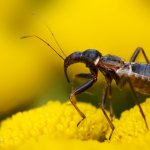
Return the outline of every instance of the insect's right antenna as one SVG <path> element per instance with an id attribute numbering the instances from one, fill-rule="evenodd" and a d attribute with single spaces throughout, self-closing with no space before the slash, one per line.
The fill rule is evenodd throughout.
<path id="1" fill-rule="evenodd" d="M 53 50 L 61 59 L 65 60 L 65 58 L 58 53 L 50 44 L 40 37 L 36 35 L 24 35 L 26 36 L 22 36 L 21 39 L 23 39 L 27 38 L 34 37 L 42 41 L 43 42 Z"/>
<path id="2" fill-rule="evenodd" d="M 44 24 L 52 36 L 55 42 L 60 50 L 66 59 L 66 55 L 61 47 L 54 34 L 51 29 L 48 25 L 46 21 L 44 21 L 46 20 L 42 18 L 44 17 L 42 17 L 38 14 L 37 13 L 33 13 L 32 15 L 37 17 L 41 20 L 43 20 L 41 21 L 45 23 Z"/>
<path id="3" fill-rule="evenodd" d="M 46 26 L 48 30 L 51 34 L 54 40 L 61 51 L 64 56 L 66 57 L 66 55 L 61 47 L 54 34 L 48 25 L 46 25 Z"/>

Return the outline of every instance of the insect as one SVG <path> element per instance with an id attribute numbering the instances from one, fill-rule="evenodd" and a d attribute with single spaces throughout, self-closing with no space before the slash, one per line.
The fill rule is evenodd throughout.
<path id="1" fill-rule="evenodd" d="M 67 73 L 67 70 L 69 66 L 75 63 L 83 63 L 85 64 L 87 68 L 89 68 L 90 73 L 81 73 L 76 75 L 76 77 L 89 79 L 85 83 L 76 88 L 70 93 L 69 97 L 70 101 L 81 117 L 82 118 L 77 125 L 78 126 L 86 117 L 84 113 L 80 110 L 76 104 L 76 102 L 72 99 L 74 96 L 83 92 L 90 88 L 97 81 L 98 71 L 99 71 L 104 75 L 106 82 L 106 84 L 104 88 L 104 92 L 101 99 L 101 109 L 107 120 L 112 130 L 109 139 L 110 139 L 115 128 L 112 122 L 113 114 L 111 101 L 112 95 L 112 87 L 111 86 L 112 80 L 115 80 L 116 84 L 119 88 L 123 88 L 125 84 L 129 84 L 130 87 L 134 97 L 136 103 L 139 108 L 141 114 L 145 123 L 147 130 L 148 126 L 145 115 L 142 109 L 137 96 L 136 92 L 139 92 L 143 94 L 150 94 L 150 66 L 149 61 L 147 57 L 143 48 L 139 47 L 136 49 L 131 58 L 129 62 L 126 62 L 121 58 L 120 57 L 108 54 L 109 55 L 103 56 L 98 50 L 92 49 L 88 49 L 82 52 L 75 52 L 66 57 L 63 51 L 57 41 L 53 33 L 50 31 L 56 42 L 62 52 L 64 56 L 64 57 L 57 52 L 52 46 L 40 37 L 35 35 L 27 36 L 23 36 L 22 38 L 34 37 L 37 38 L 42 41 L 50 47 L 64 62 L 64 72 L 67 80 L 70 84 L 70 80 Z M 147 63 L 139 63 L 135 62 L 136 59 L 141 51 Z M 106 112 L 105 111 L 105 105 L 106 99 L 109 99 L 110 103 L 110 119 L 108 116 Z"/>

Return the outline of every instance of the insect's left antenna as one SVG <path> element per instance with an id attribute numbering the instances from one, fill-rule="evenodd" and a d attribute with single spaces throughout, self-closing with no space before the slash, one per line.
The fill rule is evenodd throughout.
<path id="1" fill-rule="evenodd" d="M 42 41 L 43 42 L 53 50 L 61 59 L 65 60 L 65 58 L 58 53 L 49 43 L 40 37 L 36 35 L 26 35 L 19 38 L 23 39 L 33 37 L 34 37 Z"/>
<path id="2" fill-rule="evenodd" d="M 48 30 L 51 34 L 54 40 L 61 51 L 64 56 L 67 57 L 60 45 L 56 38 L 54 34 L 48 25 L 46 25 L 46 26 Z"/>

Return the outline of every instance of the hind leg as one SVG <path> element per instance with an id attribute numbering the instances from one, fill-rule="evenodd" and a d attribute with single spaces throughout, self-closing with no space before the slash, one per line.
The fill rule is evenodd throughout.
<path id="1" fill-rule="evenodd" d="M 137 58 L 140 52 L 141 51 L 147 63 L 149 64 L 149 61 L 147 56 L 143 48 L 139 47 L 134 51 L 134 52 L 130 60 L 130 62 L 135 62 L 136 58 Z"/>

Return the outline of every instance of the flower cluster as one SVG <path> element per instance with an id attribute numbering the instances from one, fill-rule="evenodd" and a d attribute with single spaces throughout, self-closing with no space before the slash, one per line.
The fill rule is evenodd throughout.
<path id="1" fill-rule="evenodd" d="M 126 149 L 127 147 L 133 149 L 138 149 L 143 148 L 148 149 L 150 141 L 150 132 L 145 126 L 143 119 L 137 106 L 131 109 L 124 112 L 119 120 L 115 119 L 114 118 L 115 130 L 110 141 L 105 139 L 109 136 L 111 130 L 107 121 L 101 110 L 96 108 L 90 104 L 84 103 L 77 103 L 78 107 L 85 113 L 86 119 L 82 121 L 80 125 L 77 128 L 77 123 L 82 119 L 70 103 L 63 103 L 51 101 L 46 105 L 38 108 L 23 112 L 20 112 L 5 120 L 1 122 L 0 133 L 0 149 L 10 149 L 17 150 L 30 148 L 29 149 L 59 149 L 94 149 L 106 149 L 110 148 L 117 149 Z M 150 101 L 148 100 L 141 105 L 146 115 L 148 125 L 150 125 Z M 104 141 L 103 143 L 100 141 Z"/>

